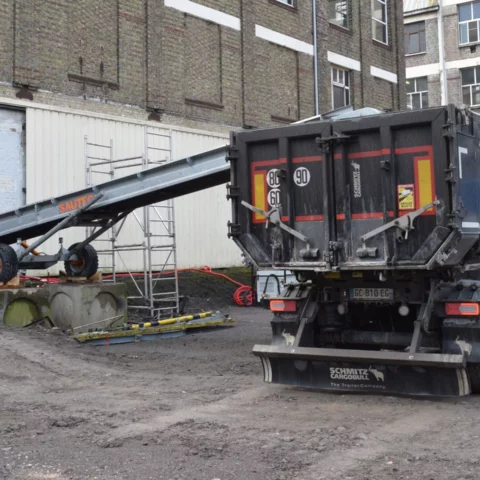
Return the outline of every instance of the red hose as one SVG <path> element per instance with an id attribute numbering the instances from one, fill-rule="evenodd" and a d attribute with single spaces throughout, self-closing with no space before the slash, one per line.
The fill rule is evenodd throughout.
<path id="1" fill-rule="evenodd" d="M 177 269 L 176 273 L 191 271 L 207 274 L 222 278 L 237 286 L 238 287 L 234 293 L 233 298 L 236 305 L 241 306 L 252 306 L 254 301 L 254 293 L 251 287 L 238 282 L 224 274 L 212 271 L 212 270 L 209 266 L 205 266 L 202 268 L 189 268 Z M 59 283 L 59 278 L 47 276 L 47 278 L 23 276 L 19 277 L 22 281 L 29 280 L 39 281 L 46 284 L 54 284 Z M 116 278 L 126 278 L 131 276 L 136 277 L 141 277 L 145 275 L 142 273 L 124 273 L 122 274 L 116 274 Z M 153 276 L 170 275 L 175 274 L 175 269 L 170 271 L 154 273 Z M 111 279 L 114 275 L 104 275 L 103 279 Z"/>

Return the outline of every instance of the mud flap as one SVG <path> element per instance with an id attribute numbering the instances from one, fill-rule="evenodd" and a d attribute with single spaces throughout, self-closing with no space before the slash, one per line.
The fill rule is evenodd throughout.
<path id="1" fill-rule="evenodd" d="M 311 348 L 298 347 L 294 348 L 258 345 L 254 347 L 253 353 L 262 360 L 265 382 L 325 390 L 391 394 L 415 396 L 431 396 L 456 397 L 470 394 L 470 386 L 465 367 L 465 357 L 461 355 L 388 352 Z"/>

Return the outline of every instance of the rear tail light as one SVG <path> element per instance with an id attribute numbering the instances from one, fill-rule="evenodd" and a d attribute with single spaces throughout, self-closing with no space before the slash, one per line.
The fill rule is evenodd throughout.
<path id="1" fill-rule="evenodd" d="M 296 312 L 297 306 L 295 301 L 293 300 L 271 300 L 270 303 L 270 310 L 274 312 Z"/>
<path id="2" fill-rule="evenodd" d="M 445 303 L 445 312 L 447 316 L 479 316 L 480 312 L 480 307 L 478 303 Z"/>

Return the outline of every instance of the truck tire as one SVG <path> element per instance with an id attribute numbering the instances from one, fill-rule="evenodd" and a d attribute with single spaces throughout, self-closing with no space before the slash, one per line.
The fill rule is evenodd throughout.
<path id="1" fill-rule="evenodd" d="M 468 364 L 467 367 L 468 374 L 472 393 L 476 394 L 480 393 L 480 364 Z"/>
<path id="2" fill-rule="evenodd" d="M 80 277 L 91 278 L 98 270 L 98 255 L 94 247 L 88 244 L 79 252 L 71 255 L 64 263 L 66 275 L 72 277 Z M 76 243 L 70 246 L 69 251 L 75 248 L 78 243 Z"/>
<path id="3" fill-rule="evenodd" d="M 6 283 L 17 276 L 18 272 L 18 259 L 16 253 L 11 246 L 4 244 L 0 244 L 0 282 Z"/>

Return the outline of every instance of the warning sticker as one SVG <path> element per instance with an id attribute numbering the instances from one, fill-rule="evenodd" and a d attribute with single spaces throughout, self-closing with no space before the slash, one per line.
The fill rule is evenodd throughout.
<path id="1" fill-rule="evenodd" d="M 399 210 L 415 210 L 414 186 L 412 183 L 407 185 L 398 185 L 398 206 Z"/>

